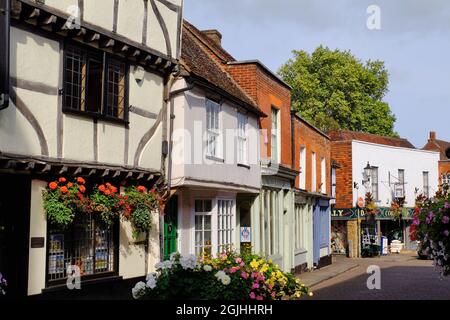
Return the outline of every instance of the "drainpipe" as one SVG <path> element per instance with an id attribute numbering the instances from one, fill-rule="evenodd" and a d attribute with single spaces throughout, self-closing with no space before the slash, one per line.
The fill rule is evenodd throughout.
<path id="1" fill-rule="evenodd" d="M 6 109 L 9 105 L 10 68 L 10 0 L 0 0 L 0 110 Z"/>

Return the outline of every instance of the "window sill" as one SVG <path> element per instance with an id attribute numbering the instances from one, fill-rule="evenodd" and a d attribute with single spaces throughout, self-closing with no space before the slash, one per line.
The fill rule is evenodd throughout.
<path id="1" fill-rule="evenodd" d="M 127 125 L 129 124 L 129 121 L 101 114 L 76 110 L 74 110 L 63 108 L 63 113 L 71 115 L 74 115 L 86 118 L 92 119 L 109 122 L 118 124 Z"/>
<path id="2" fill-rule="evenodd" d="M 240 163 L 237 164 L 238 167 L 242 167 L 250 170 L 251 167 L 249 166 L 251 165 Z"/>
<path id="3" fill-rule="evenodd" d="M 206 159 L 222 163 L 224 163 L 224 159 L 219 158 L 214 156 L 208 155 L 206 155 Z"/>

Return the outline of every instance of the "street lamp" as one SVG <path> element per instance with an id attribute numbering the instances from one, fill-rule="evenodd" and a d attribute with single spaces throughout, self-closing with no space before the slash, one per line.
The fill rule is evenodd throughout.
<path id="1" fill-rule="evenodd" d="M 368 183 L 370 180 L 372 169 L 372 168 L 369 162 L 368 162 L 366 167 L 364 169 L 364 173 L 365 177 L 367 180 Z"/>

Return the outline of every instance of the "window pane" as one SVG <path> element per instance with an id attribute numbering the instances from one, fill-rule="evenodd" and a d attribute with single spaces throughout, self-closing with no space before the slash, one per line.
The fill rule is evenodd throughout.
<path id="1" fill-rule="evenodd" d="M 102 72 L 103 66 L 100 60 L 93 59 L 89 59 L 88 64 L 88 82 L 86 104 L 86 111 L 98 113 L 102 112 L 101 111 L 102 86 Z"/>
<path id="2" fill-rule="evenodd" d="M 201 200 L 195 200 L 195 212 L 203 212 L 203 201 Z"/>
<path id="3" fill-rule="evenodd" d="M 211 230 L 211 216 L 207 215 L 205 215 L 204 218 L 204 230 Z"/>
<path id="4" fill-rule="evenodd" d="M 108 95 L 107 103 L 107 107 L 106 112 L 108 116 L 124 119 L 125 111 L 125 79 L 126 76 L 125 71 L 125 64 L 119 61 L 108 59 L 108 74 L 107 97 Z"/>
<path id="5" fill-rule="evenodd" d="M 206 212 L 210 212 L 212 209 L 212 201 L 210 200 L 205 200 L 204 203 L 204 207 L 205 205 L 204 210 Z"/>

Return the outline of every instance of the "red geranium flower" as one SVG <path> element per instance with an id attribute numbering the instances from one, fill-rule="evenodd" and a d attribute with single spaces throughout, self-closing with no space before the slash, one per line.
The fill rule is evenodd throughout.
<path id="1" fill-rule="evenodd" d="M 112 192 L 108 189 L 104 191 L 105 196 L 106 195 L 110 195 L 111 193 Z"/>
<path id="2" fill-rule="evenodd" d="M 64 186 L 60 188 L 60 191 L 65 194 L 66 193 L 69 191 L 67 187 L 65 186 Z"/>
<path id="3" fill-rule="evenodd" d="M 59 180 L 60 183 L 65 183 L 66 181 L 67 180 L 63 177 L 59 178 Z"/>
<path id="4" fill-rule="evenodd" d="M 137 189 L 138 192 L 144 193 L 146 190 L 147 189 L 143 186 L 138 186 Z"/>
<path id="5" fill-rule="evenodd" d="M 73 187 L 73 183 L 69 182 L 67 185 L 68 189 L 69 188 Z"/>
<path id="6" fill-rule="evenodd" d="M 78 177 L 77 179 L 77 183 L 80 184 L 85 184 L 85 180 L 81 177 Z"/>
<path id="7" fill-rule="evenodd" d="M 79 188 L 79 190 L 82 194 L 83 193 L 87 190 L 86 189 L 82 184 Z"/>
<path id="8" fill-rule="evenodd" d="M 54 190 L 58 187 L 58 183 L 56 182 L 52 182 L 49 184 L 49 188 L 52 190 Z"/>
<path id="9" fill-rule="evenodd" d="M 106 183 L 106 187 L 109 188 L 111 187 L 111 184 L 110 183 Z"/>
<path id="10" fill-rule="evenodd" d="M 118 189 L 116 187 L 112 186 L 111 185 L 110 189 L 112 193 L 117 193 Z"/>
<path id="11" fill-rule="evenodd" d="M 101 192 L 105 192 L 106 189 L 104 185 L 100 185 L 98 188 Z"/>

